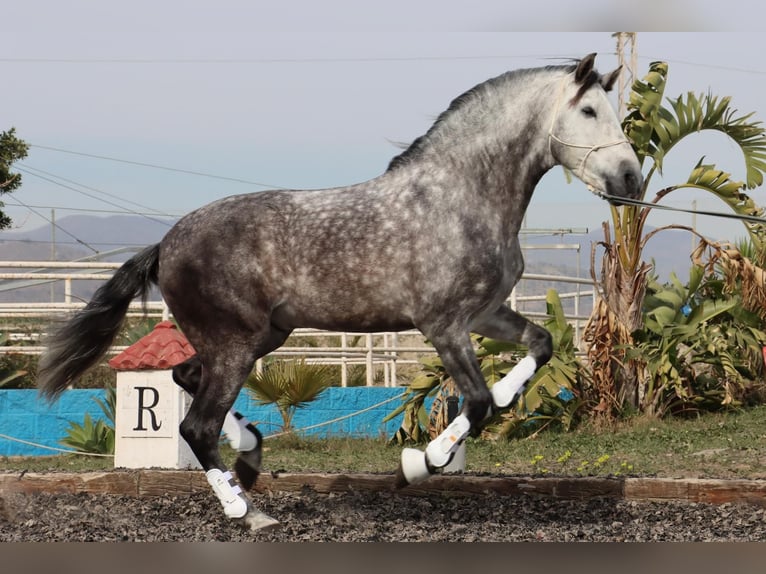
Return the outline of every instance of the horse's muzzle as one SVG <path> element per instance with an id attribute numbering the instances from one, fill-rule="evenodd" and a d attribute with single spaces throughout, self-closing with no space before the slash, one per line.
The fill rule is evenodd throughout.
<path id="1" fill-rule="evenodd" d="M 623 204 L 618 198 L 635 199 L 640 198 L 643 185 L 643 176 L 640 169 L 640 165 L 636 162 L 622 161 L 616 173 L 613 177 L 607 178 L 606 183 L 606 191 L 610 203 L 618 206 Z"/>

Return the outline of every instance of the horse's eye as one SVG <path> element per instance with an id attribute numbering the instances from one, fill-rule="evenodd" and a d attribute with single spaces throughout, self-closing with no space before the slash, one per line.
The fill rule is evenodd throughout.
<path id="1" fill-rule="evenodd" d="M 590 106 L 586 106 L 582 108 L 582 112 L 585 116 L 594 118 L 596 117 L 596 113 L 594 109 Z"/>

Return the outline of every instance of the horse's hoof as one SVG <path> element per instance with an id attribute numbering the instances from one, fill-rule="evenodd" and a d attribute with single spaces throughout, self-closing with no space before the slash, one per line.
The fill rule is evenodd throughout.
<path id="1" fill-rule="evenodd" d="M 427 479 L 433 474 L 427 464 L 425 452 L 411 448 L 404 448 L 402 451 L 400 465 L 397 470 L 395 482 L 396 488 L 402 488 L 406 486 L 416 484 Z"/>
<path id="2" fill-rule="evenodd" d="M 244 517 L 237 519 L 243 527 L 247 528 L 252 531 L 267 531 L 279 528 L 281 525 L 278 521 L 262 512 L 254 510 L 250 510 Z"/>

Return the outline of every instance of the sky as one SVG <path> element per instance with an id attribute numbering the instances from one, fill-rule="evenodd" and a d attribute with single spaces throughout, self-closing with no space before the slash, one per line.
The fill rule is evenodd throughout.
<path id="1" fill-rule="evenodd" d="M 597 67 L 604 73 L 617 67 L 615 30 L 647 29 L 637 33 L 637 76 L 644 76 L 651 61 L 666 60 L 670 67 L 666 97 L 691 92 L 731 96 L 734 109 L 766 119 L 766 68 L 755 35 L 734 29 L 735 1 L 724 15 L 713 2 L 611 2 L 549 3 L 517 15 L 514 3 L 439 1 L 368 3 L 345 0 L 264 2 L 133 1 L 125 2 L 30 0 L 4 6 L 0 46 L 0 131 L 15 126 L 18 136 L 32 145 L 28 158 L 19 164 L 25 184 L 3 202 L 17 232 L 47 225 L 53 213 L 57 221 L 69 214 L 107 215 L 121 213 L 176 217 L 224 196 L 273 188 L 327 188 L 365 181 L 382 173 L 399 148 L 424 133 L 454 97 L 480 82 L 511 69 L 542 66 L 597 52 Z M 527 229 L 597 229 L 609 216 L 607 205 L 578 182 L 567 183 L 558 167 L 541 180 L 527 214 Z M 649 193 L 683 180 L 701 157 L 743 180 L 745 167 L 737 148 L 721 134 L 699 134 L 671 152 L 662 179 L 655 178 Z M 696 224 L 699 231 L 716 239 L 744 236 L 744 227 L 735 221 L 655 211 L 649 225 Z M 707 195 L 679 190 L 665 204 L 720 212 L 727 208 Z M 758 204 L 766 206 L 766 192 L 761 187 L 750 192 Z M 559 15 L 553 25 L 547 21 L 553 12 Z"/>

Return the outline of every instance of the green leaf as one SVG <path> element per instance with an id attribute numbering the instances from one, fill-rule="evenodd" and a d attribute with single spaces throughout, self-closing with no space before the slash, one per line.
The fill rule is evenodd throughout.
<path id="1" fill-rule="evenodd" d="M 514 351 L 519 349 L 519 344 L 498 340 L 487 337 L 484 337 L 479 340 L 479 346 L 487 353 L 485 354 L 495 355 L 506 352 Z"/>
<path id="2" fill-rule="evenodd" d="M 674 323 L 677 315 L 676 310 L 668 307 L 658 307 L 647 314 L 648 318 L 653 318 L 659 325 L 661 327 L 665 327 Z"/>
<path id="3" fill-rule="evenodd" d="M 670 305 L 672 311 L 674 312 L 682 307 L 686 299 L 686 297 L 679 295 L 677 292 L 669 290 L 665 290 L 655 294 L 654 298 L 662 302 Z"/>

